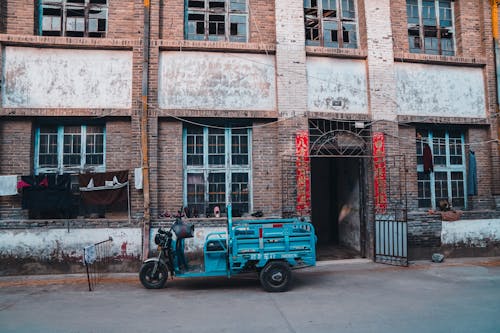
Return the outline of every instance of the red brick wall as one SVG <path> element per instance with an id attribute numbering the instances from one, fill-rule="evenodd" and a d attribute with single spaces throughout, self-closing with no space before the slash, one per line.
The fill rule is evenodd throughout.
<path id="1" fill-rule="evenodd" d="M 157 203 L 159 214 L 167 210 L 170 214 L 174 214 L 183 206 L 183 176 L 182 143 L 182 122 L 174 121 L 159 120 L 158 129 L 158 195 L 158 203 Z"/>
<path id="2" fill-rule="evenodd" d="M 5 33 L 12 34 L 33 35 L 36 28 L 34 21 L 35 9 L 35 1 L 31 0 L 6 0 L 7 3 L 4 6 L 5 12 L 1 13 L 6 17 Z M 6 1 L 4 0 L 1 2 L 3 3 Z"/>
<path id="3" fill-rule="evenodd" d="M 0 175 L 28 175 L 32 173 L 33 157 L 32 122 L 28 119 L 1 119 L 0 124 Z M 0 219 L 27 217 L 21 210 L 21 195 L 13 196 L 0 196 Z"/>
<path id="4" fill-rule="evenodd" d="M 281 185 L 281 165 L 279 159 L 277 141 L 278 143 L 277 132 L 277 124 L 262 126 L 266 122 L 254 122 L 254 126 L 252 131 L 252 148 L 253 200 L 253 211 L 263 211 L 265 216 L 274 215 L 280 216 L 281 212 L 281 195 L 280 191 Z"/>

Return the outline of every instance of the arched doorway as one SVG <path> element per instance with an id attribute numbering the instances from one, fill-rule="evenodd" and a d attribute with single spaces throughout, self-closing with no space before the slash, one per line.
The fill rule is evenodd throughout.
<path id="1" fill-rule="evenodd" d="M 367 174 L 370 152 L 370 141 L 371 135 L 369 127 L 362 122 L 348 121 L 335 121 L 320 119 L 310 119 L 309 124 L 311 172 L 311 220 L 315 227 L 318 238 L 318 259 L 342 259 L 362 257 L 367 257 L 367 190 L 368 183 Z"/>

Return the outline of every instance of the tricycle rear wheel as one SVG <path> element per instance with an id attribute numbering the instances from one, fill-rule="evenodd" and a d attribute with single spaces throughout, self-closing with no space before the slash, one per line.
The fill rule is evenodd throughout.
<path id="1" fill-rule="evenodd" d="M 166 283 L 168 276 L 168 272 L 166 266 L 160 263 L 152 262 L 148 262 L 142 265 L 139 275 L 140 279 L 143 286 L 148 289 L 160 289 L 164 287 Z M 157 266 L 155 271 L 155 265 Z"/>
<path id="2" fill-rule="evenodd" d="M 292 280 L 292 275 L 291 270 L 288 264 L 284 262 L 278 261 L 274 261 L 266 264 L 260 273 L 260 281 L 262 286 L 266 291 L 271 292 L 282 292 L 287 290 L 290 288 Z"/>

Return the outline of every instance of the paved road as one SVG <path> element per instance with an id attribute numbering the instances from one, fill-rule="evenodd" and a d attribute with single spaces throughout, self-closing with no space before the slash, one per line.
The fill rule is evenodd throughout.
<path id="1" fill-rule="evenodd" d="M 341 262 L 321 262 L 319 267 L 296 271 L 294 289 L 285 293 L 265 293 L 253 275 L 228 280 L 223 278 L 197 279 L 168 281 L 167 288 L 160 290 L 146 290 L 139 283 L 136 274 L 111 275 L 101 281 L 94 292 L 88 292 L 85 278 L 80 275 L 27 277 L 22 280 L 11 277 L 0 278 L 0 332 L 253 332 L 379 332 L 500 333 L 500 258 L 448 260 L 441 264 L 417 262 L 406 269 L 376 264 L 367 261 Z"/>

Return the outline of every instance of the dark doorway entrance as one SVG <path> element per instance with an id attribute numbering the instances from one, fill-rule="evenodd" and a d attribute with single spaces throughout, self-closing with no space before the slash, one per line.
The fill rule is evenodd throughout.
<path id="1" fill-rule="evenodd" d="M 365 256 L 364 246 L 365 238 L 364 200 L 363 159 L 358 157 L 343 157 L 324 156 L 311 158 L 311 184 L 312 222 L 315 227 L 318 238 L 318 259 L 345 259 L 361 257 Z"/>

